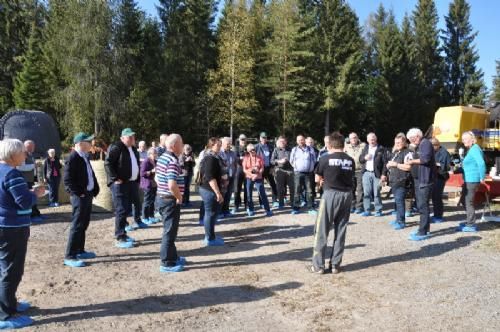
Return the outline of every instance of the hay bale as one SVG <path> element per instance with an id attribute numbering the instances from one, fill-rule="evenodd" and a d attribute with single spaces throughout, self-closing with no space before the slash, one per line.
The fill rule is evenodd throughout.
<path id="1" fill-rule="evenodd" d="M 113 208 L 112 195 L 110 189 L 107 185 L 107 178 L 104 166 L 104 161 L 100 160 L 91 160 L 90 162 L 95 173 L 100 190 L 99 195 L 94 199 L 93 204 L 93 212 L 112 212 Z"/>

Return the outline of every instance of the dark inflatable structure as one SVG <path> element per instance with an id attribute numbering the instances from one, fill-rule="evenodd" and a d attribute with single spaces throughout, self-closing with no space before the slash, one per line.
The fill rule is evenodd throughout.
<path id="1" fill-rule="evenodd" d="M 34 141 L 36 149 L 34 155 L 35 158 L 45 158 L 47 155 L 47 150 L 52 148 L 56 150 L 56 155 L 61 156 L 61 143 L 58 129 L 52 117 L 48 114 L 40 111 L 26 110 L 17 110 L 6 113 L 0 120 L 0 139 L 11 138 L 15 138 L 24 141 L 29 139 Z"/>

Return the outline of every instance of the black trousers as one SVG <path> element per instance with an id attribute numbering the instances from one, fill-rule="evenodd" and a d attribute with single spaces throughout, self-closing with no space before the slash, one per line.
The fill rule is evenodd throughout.
<path id="1" fill-rule="evenodd" d="M 284 207 L 284 197 L 288 186 L 288 191 L 290 194 L 290 202 L 293 206 L 294 198 L 294 174 L 292 170 L 288 171 L 279 168 L 275 168 L 275 176 L 277 187 L 277 192 L 278 200 L 280 207 Z"/>
<path id="2" fill-rule="evenodd" d="M 270 165 L 269 167 L 265 167 L 263 173 L 263 179 L 265 179 L 269 184 L 271 188 L 272 194 L 272 202 L 275 202 L 277 199 L 277 188 L 274 177 L 272 173 L 272 168 Z"/>
<path id="3" fill-rule="evenodd" d="M 16 292 L 23 276 L 28 240 L 30 235 L 30 231 L 29 227 L 14 227 L 10 228 L 4 227 L 0 227 L 0 320 L 5 320 L 17 312 L 17 305 Z"/>
<path id="4" fill-rule="evenodd" d="M 92 209 L 92 200 L 93 198 L 92 193 L 88 192 L 82 197 L 75 195 L 71 195 L 70 200 L 72 207 L 72 217 L 71 224 L 65 257 L 68 259 L 76 259 L 76 255 L 84 252 L 85 246 L 86 231 L 89 225 Z"/>
<path id="5" fill-rule="evenodd" d="M 246 180 L 244 172 L 242 166 L 237 166 L 236 173 L 235 172 L 233 184 L 234 182 L 234 204 L 235 208 L 239 208 L 241 205 L 241 193 L 243 190 L 244 197 L 243 203 L 246 210 L 247 204 L 246 184 Z"/>

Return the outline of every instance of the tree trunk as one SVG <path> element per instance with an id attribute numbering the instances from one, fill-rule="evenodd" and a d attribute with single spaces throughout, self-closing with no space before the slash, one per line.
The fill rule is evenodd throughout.
<path id="1" fill-rule="evenodd" d="M 330 132 L 330 109 L 326 109 L 325 112 L 325 123 L 324 128 L 325 132 L 325 136 L 329 134 Z"/>

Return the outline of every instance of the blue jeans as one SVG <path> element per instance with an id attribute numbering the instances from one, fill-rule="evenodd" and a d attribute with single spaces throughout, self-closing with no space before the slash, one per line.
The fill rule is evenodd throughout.
<path id="1" fill-rule="evenodd" d="M 394 196 L 396 211 L 396 221 L 404 225 L 405 223 L 405 202 L 406 188 L 403 186 L 395 186 L 397 187 L 392 187 L 392 192 Z"/>
<path id="2" fill-rule="evenodd" d="M 266 193 L 265 192 L 263 181 L 264 180 L 260 179 L 253 181 L 249 179 L 246 179 L 247 198 L 248 200 L 248 208 L 250 211 L 254 211 L 254 205 L 252 197 L 253 188 L 255 184 L 255 186 L 266 211 L 270 211 L 270 208 Z"/>
<path id="3" fill-rule="evenodd" d="M 58 203 L 59 184 L 60 184 L 61 177 L 57 176 L 58 177 L 52 177 L 52 175 L 49 179 L 48 183 L 49 189 L 49 203 Z"/>
<path id="4" fill-rule="evenodd" d="M 419 226 L 418 235 L 426 235 L 430 230 L 430 215 L 429 202 L 432 192 L 433 183 L 421 185 L 418 181 L 415 181 L 415 189 L 417 200 L 417 205 L 420 215 L 420 224 Z"/>
<path id="5" fill-rule="evenodd" d="M 204 210 L 204 218 L 203 216 L 204 221 L 205 237 L 207 240 L 211 241 L 216 239 L 215 232 L 215 225 L 220 204 L 217 201 L 215 193 L 211 190 L 204 188 L 200 186 L 199 189 L 200 196 L 202 197 Z"/>
<path id="6" fill-rule="evenodd" d="M 300 202 L 302 190 L 303 186 L 305 188 L 307 207 L 309 209 L 313 209 L 314 205 L 313 189 L 314 183 L 314 174 L 311 172 L 294 172 L 294 177 L 293 181 L 294 185 L 294 196 L 293 209 L 296 210 L 300 209 Z"/>
<path id="7" fill-rule="evenodd" d="M 75 195 L 71 195 L 70 200 L 72 207 L 72 216 L 71 225 L 69 233 L 69 237 L 65 254 L 65 258 L 70 259 L 76 259 L 76 255 L 84 252 L 86 233 L 87 228 L 89 226 L 92 208 L 92 203 L 93 197 L 91 192 L 87 192 L 84 197 L 82 197 Z"/>
<path id="8" fill-rule="evenodd" d="M 163 230 L 160 251 L 161 266 L 175 266 L 178 258 L 177 250 L 175 245 L 175 241 L 177 236 L 180 218 L 180 205 L 177 203 L 175 198 L 167 198 L 157 197 L 156 201 L 156 205 L 160 213 L 163 224 Z"/>
<path id="9" fill-rule="evenodd" d="M 371 197 L 373 197 L 375 210 L 377 212 L 381 212 L 383 207 L 380 196 L 380 188 L 379 184 L 381 179 L 376 178 L 374 172 L 365 171 L 362 176 L 363 188 L 363 207 L 366 212 L 370 211 L 371 201 Z"/>
<path id="10" fill-rule="evenodd" d="M 28 241 L 30 233 L 29 227 L 1 227 L 0 230 L 0 320 L 4 320 L 17 313 L 17 305 L 16 292 L 23 276 Z"/>
<path id="11" fill-rule="evenodd" d="M 150 187 L 152 188 L 144 189 L 144 200 L 143 204 L 142 217 L 145 219 L 152 218 L 154 217 L 155 205 L 155 201 L 157 189 L 157 187 Z"/>

